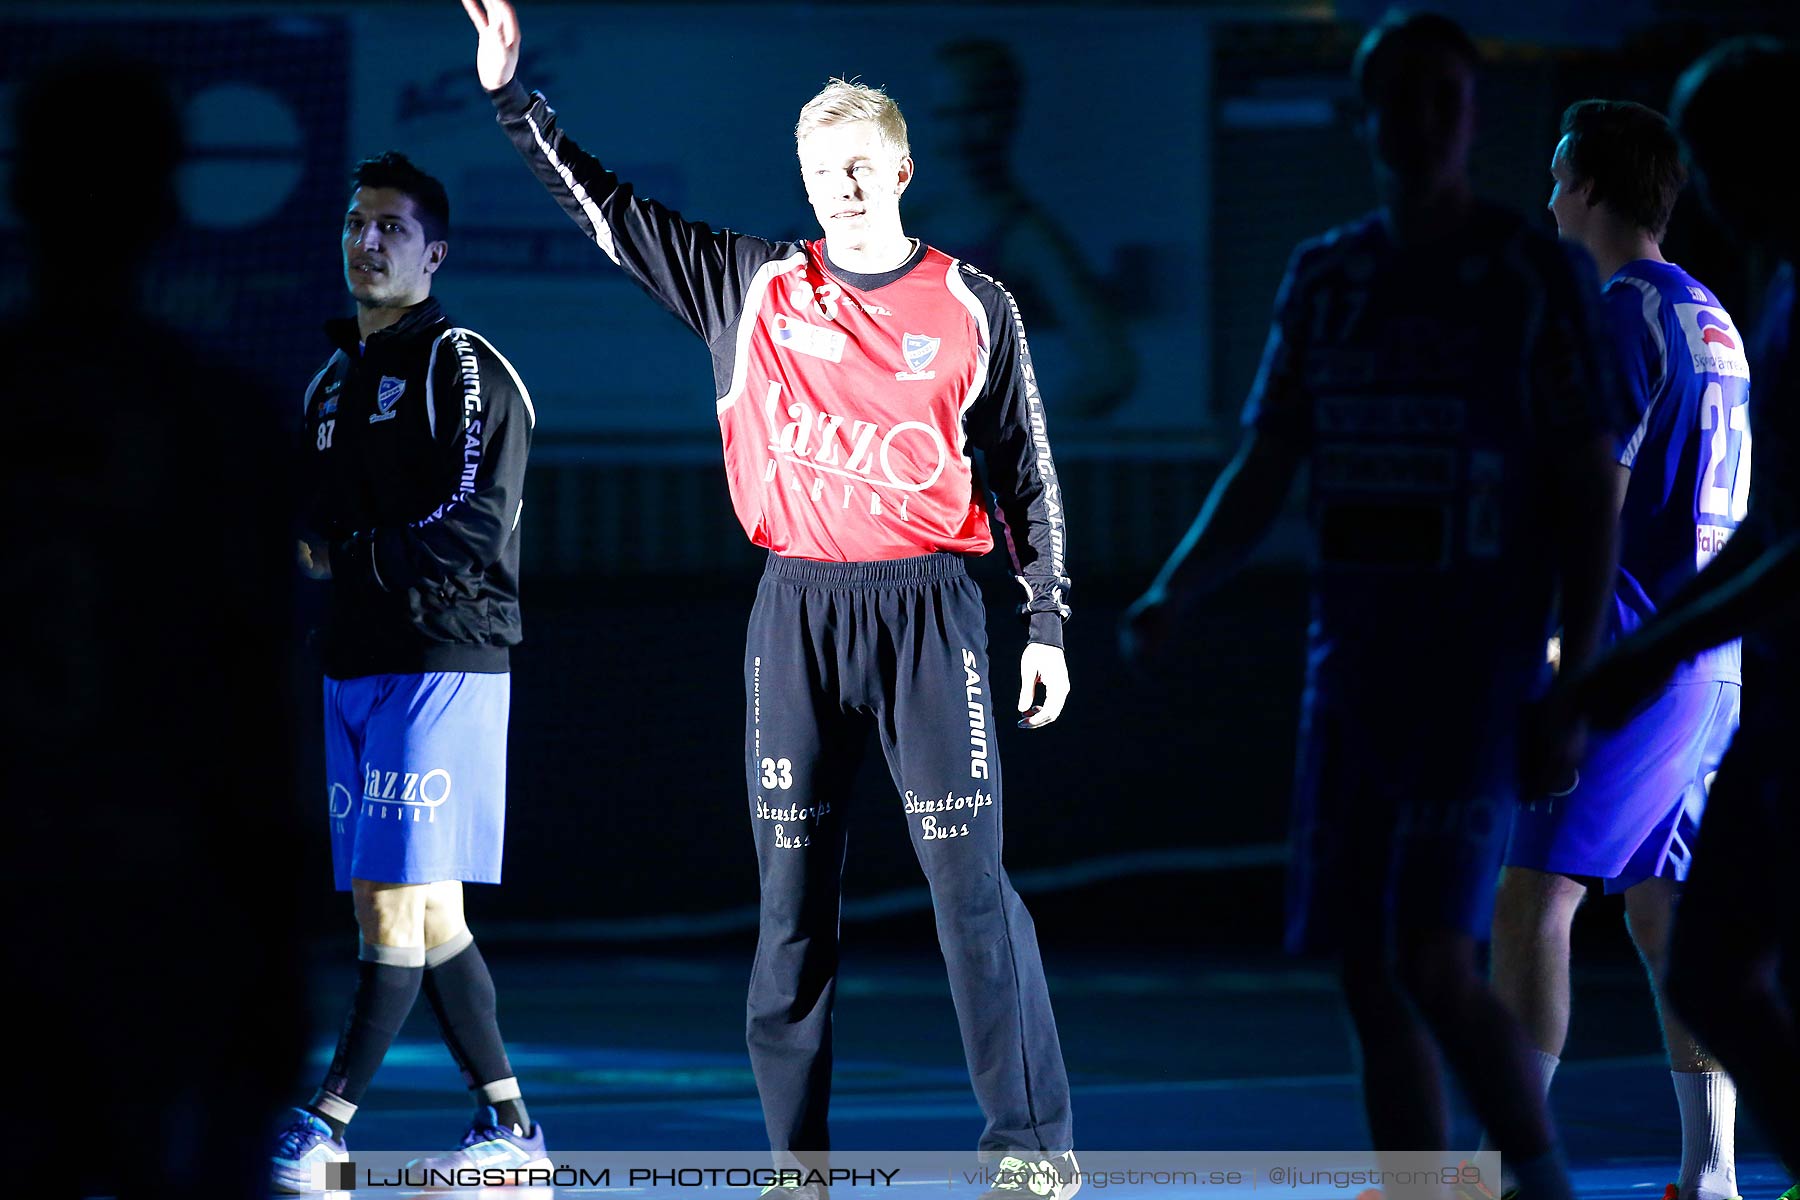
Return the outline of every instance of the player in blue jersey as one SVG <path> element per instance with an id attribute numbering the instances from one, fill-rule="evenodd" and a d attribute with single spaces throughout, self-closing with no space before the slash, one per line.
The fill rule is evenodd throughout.
<path id="1" fill-rule="evenodd" d="M 1376 213 L 1297 248 L 1277 299 L 1274 326 L 1244 417 L 1246 436 L 1183 543 L 1127 617 L 1127 653 L 1160 639 L 1190 599 L 1223 580 L 1272 523 L 1301 464 L 1310 466 L 1312 614 L 1300 769 L 1294 802 L 1289 941 L 1294 950 L 1336 954 L 1361 1050 L 1365 1107 L 1377 1150 L 1447 1149 L 1450 1134 L 1442 1068 L 1446 1062 L 1532 1196 L 1569 1197 L 1569 1184 L 1519 1026 L 1490 990 L 1476 961 L 1489 927 L 1493 887 L 1514 810 L 1522 711 L 1545 682 L 1544 643 L 1560 581 L 1568 657 L 1584 662 L 1603 634 L 1618 528 L 1610 494 L 1616 438 L 1630 429 L 1604 349 L 1592 263 L 1514 214 L 1475 200 L 1469 174 L 1477 54 L 1464 32 L 1444 17 L 1422 15 L 1383 21 L 1362 44 L 1355 66 L 1381 205 Z M 1543 721 L 1559 738 L 1534 740 L 1533 772 L 1565 782 L 1579 756 L 1579 729 L 1565 720 Z"/>
<path id="2" fill-rule="evenodd" d="M 1734 1078 L 1742 1101 L 1792 1173 L 1800 1174 L 1800 1040 L 1800 912 L 1788 873 L 1800 850 L 1800 772 L 1790 748 L 1800 704 L 1800 369 L 1793 356 L 1795 326 L 1791 292 L 1775 293 L 1751 354 L 1757 381 L 1756 480 L 1744 519 L 1723 549 L 1643 627 L 1618 643 L 1592 671 L 1565 686 L 1603 723 L 1619 723 L 1695 653 L 1741 636 L 1750 691 L 1741 726 L 1712 787 L 1704 833 L 1675 918 L 1665 987 L 1676 1009 Z M 1747 250 L 1786 264 L 1785 281 L 1800 258 L 1800 224 L 1793 219 L 1790 190 L 1772 186 L 1766 172 L 1767 129 L 1789 129 L 1800 115 L 1800 50 L 1768 39 L 1737 39 L 1718 46 L 1688 69 L 1678 85 L 1670 112 L 1687 149 L 1696 190 Z M 1798 1186 L 1784 1200 L 1800 1200 Z"/>
<path id="3" fill-rule="evenodd" d="M 1550 207 L 1561 235 L 1592 253 L 1602 279 L 1608 329 L 1617 347 L 1622 381 L 1640 420 L 1618 449 L 1617 496 L 1621 517 L 1620 563 L 1609 633 L 1615 641 L 1643 624 L 1724 545 L 1745 515 L 1750 476 L 1749 372 L 1742 339 L 1728 312 L 1705 286 L 1662 256 L 1659 245 L 1686 175 L 1678 139 L 1662 114 L 1633 103 L 1587 99 L 1566 110 L 1553 156 Z M 1741 681 L 1739 643 L 1729 641 L 1692 657 L 1619 729 L 1592 741 L 1576 787 L 1566 797 L 1536 798 L 1517 815 L 1496 904 L 1492 961 L 1495 988 L 1526 1029 L 1546 1091 L 1566 1041 L 1570 1010 L 1569 965 L 1571 920 L 1591 885 L 1624 895 L 1630 933 L 1651 976 L 1682 1120 L 1682 1168 L 1667 1200 L 1724 1200 L 1737 1194 L 1733 1146 L 1734 1084 L 1664 1001 L 1661 985 L 1676 892 L 1687 873 L 1708 787 L 1737 727 Z"/>

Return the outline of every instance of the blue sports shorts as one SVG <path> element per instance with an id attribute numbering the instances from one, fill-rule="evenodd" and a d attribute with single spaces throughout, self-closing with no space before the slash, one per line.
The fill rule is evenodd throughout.
<path id="1" fill-rule="evenodd" d="M 1685 880 L 1711 781 L 1738 726 L 1741 685 L 1725 682 L 1697 682 L 1668 687 L 1620 729 L 1593 737 L 1575 791 L 1565 797 L 1538 800 L 1518 813 L 1505 863 L 1550 872 L 1603 879 L 1608 892 L 1616 892 L 1653 877 Z"/>
<path id="2" fill-rule="evenodd" d="M 349 890 L 352 879 L 396 883 L 462 882 L 499 883 L 501 878 L 510 675 L 505 673 L 437 672 L 324 680 L 326 768 L 334 877 L 337 890 Z"/>

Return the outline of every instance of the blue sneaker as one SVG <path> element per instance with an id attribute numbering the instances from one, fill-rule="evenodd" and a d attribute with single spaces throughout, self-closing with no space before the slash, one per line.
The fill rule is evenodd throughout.
<path id="1" fill-rule="evenodd" d="M 280 1132 L 272 1159 L 272 1185 L 275 1191 L 285 1193 L 321 1192 L 325 1190 L 324 1164 L 349 1161 L 346 1142 L 332 1137 L 330 1126 L 313 1114 L 302 1109 L 294 1109 L 295 1120 Z"/>
<path id="2" fill-rule="evenodd" d="M 512 1171 L 554 1167 L 547 1154 L 541 1123 L 537 1123 L 525 1134 L 516 1133 L 514 1127 L 501 1124 L 493 1107 L 488 1105 L 479 1111 L 456 1151 L 411 1161 L 405 1169 L 406 1178 L 417 1186 L 443 1186 L 455 1184 L 450 1173 L 468 1169 Z M 444 1179 L 431 1178 L 433 1172 L 443 1173 Z"/>

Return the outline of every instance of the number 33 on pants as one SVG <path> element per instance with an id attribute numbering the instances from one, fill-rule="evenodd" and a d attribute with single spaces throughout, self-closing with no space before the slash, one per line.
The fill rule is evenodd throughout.
<path id="1" fill-rule="evenodd" d="M 786 790 L 791 788 L 793 783 L 791 760 L 784 758 L 777 759 L 765 757 L 761 761 L 761 785 L 765 788 Z"/>

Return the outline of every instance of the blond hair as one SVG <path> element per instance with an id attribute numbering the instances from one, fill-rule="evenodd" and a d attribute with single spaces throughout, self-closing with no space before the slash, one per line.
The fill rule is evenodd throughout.
<path id="1" fill-rule="evenodd" d="M 875 124 L 883 142 L 899 156 L 910 154 L 906 122 L 897 103 L 881 88 L 873 87 L 833 76 L 816 96 L 801 109 L 795 129 L 796 142 L 817 129 L 859 121 L 870 121 Z"/>

